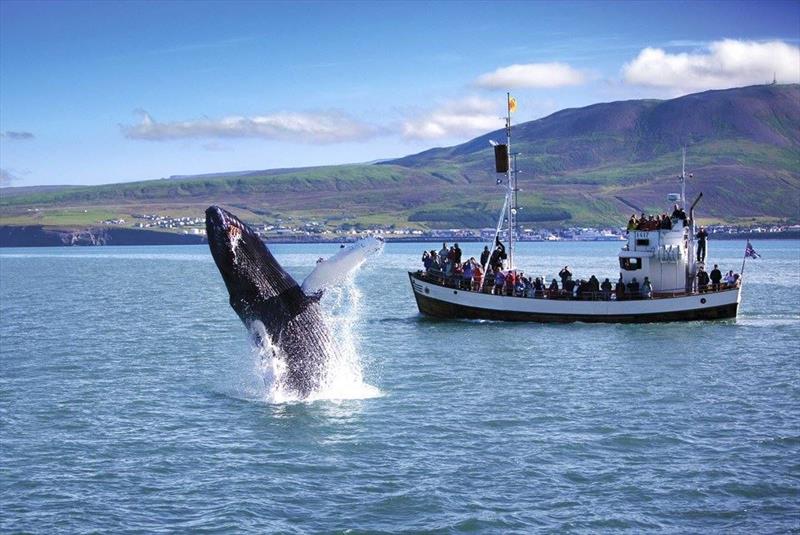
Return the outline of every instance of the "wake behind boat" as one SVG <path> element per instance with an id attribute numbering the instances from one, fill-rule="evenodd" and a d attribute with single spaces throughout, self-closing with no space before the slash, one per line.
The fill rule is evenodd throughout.
<path id="1" fill-rule="evenodd" d="M 685 151 L 683 170 L 680 177 L 681 193 L 669 195 L 670 201 L 678 201 L 671 215 L 631 217 L 627 239 L 618 254 L 620 278 L 613 283 L 607 279 L 602 283 L 593 276 L 587 280 L 573 280 L 567 266 L 560 272 L 561 285 L 554 278 L 548 286 L 544 280 L 527 278 L 514 264 L 517 205 L 517 179 L 516 154 L 511 152 L 511 115 L 517 103 L 509 94 L 505 145 L 493 142 L 496 171 L 505 174 L 505 200 L 499 216 L 491 253 L 487 245 L 479 263 L 473 259 L 461 263 L 461 250 L 446 249 L 424 255 L 425 269 L 408 273 L 419 311 L 425 315 L 448 319 L 473 319 L 540 322 L 590 322 L 623 323 L 703 320 L 735 318 L 741 301 L 742 277 L 730 271 L 724 276 L 715 263 L 712 270 L 706 270 L 706 232 L 695 228 L 694 208 L 702 197 L 702 192 L 692 204 L 688 216 L 685 212 Z M 757 255 L 748 242 L 745 257 Z M 499 239 L 504 230 L 507 246 Z"/>

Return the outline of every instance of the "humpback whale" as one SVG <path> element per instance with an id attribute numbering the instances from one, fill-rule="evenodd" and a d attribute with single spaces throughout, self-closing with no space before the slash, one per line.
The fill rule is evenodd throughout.
<path id="1" fill-rule="evenodd" d="M 276 356 L 284 360 L 286 372 L 283 378 L 285 387 L 303 399 L 319 388 L 324 378 L 326 365 L 339 349 L 325 320 L 319 302 L 324 289 L 344 279 L 349 272 L 359 266 L 367 256 L 383 248 L 383 239 L 367 238 L 341 250 L 331 258 L 319 261 L 316 268 L 305 280 L 302 287 L 282 268 L 256 232 L 231 213 L 217 206 L 211 206 L 206 211 L 206 230 L 210 250 L 228 291 L 230 304 L 250 333 L 255 344 L 262 347 L 267 343 L 277 349 Z"/>

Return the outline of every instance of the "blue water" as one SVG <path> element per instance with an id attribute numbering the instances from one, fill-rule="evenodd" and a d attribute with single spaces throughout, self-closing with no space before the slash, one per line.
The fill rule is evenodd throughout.
<path id="1" fill-rule="evenodd" d="M 206 247 L 121 247 L 0 250 L 0 532 L 79 532 L 491 532 L 786 532 L 800 529 L 800 247 L 797 241 L 754 242 L 763 259 L 747 263 L 742 307 L 737 321 L 650 325 L 547 325 L 433 321 L 418 316 L 405 270 L 417 267 L 423 245 L 393 244 L 360 271 L 353 285 L 324 301 L 350 351 L 344 383 L 310 403 L 274 399 L 240 323 L 228 304 L 225 288 Z M 617 244 L 522 244 L 517 262 L 550 279 L 567 263 L 576 275 L 615 276 Z M 336 245 L 273 246 L 278 259 L 300 280 L 318 257 L 336 252 Z M 740 270 L 743 242 L 712 242 L 710 254 L 724 269 Z M 466 244 L 465 254 L 478 254 L 479 245 Z"/>

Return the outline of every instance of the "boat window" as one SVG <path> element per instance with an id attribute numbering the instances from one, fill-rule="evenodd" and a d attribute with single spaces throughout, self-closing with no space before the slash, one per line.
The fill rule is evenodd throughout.
<path id="1" fill-rule="evenodd" d="M 629 258 L 621 257 L 619 259 L 620 263 L 620 267 L 624 270 L 630 271 L 637 270 L 641 268 L 641 259 L 635 257 Z"/>
<path id="2" fill-rule="evenodd" d="M 637 239 L 636 241 L 636 245 L 639 246 L 648 246 L 650 245 L 650 241 L 649 238 L 647 239 Z"/>

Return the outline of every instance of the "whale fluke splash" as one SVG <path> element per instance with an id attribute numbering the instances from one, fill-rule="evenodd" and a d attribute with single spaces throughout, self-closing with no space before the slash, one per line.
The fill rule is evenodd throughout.
<path id="1" fill-rule="evenodd" d="M 335 357 L 338 349 L 320 306 L 319 301 L 324 290 L 346 278 L 349 272 L 359 266 L 367 256 L 382 249 L 384 241 L 378 238 L 367 238 L 342 250 L 326 261 L 319 262 L 316 269 L 308 276 L 302 287 L 283 269 L 257 234 L 234 215 L 217 206 L 211 206 L 206 211 L 206 230 L 211 253 L 229 292 L 230 304 L 247 328 L 257 346 L 274 348 L 286 367 L 282 386 L 304 399 L 320 388 L 328 362 Z"/>

